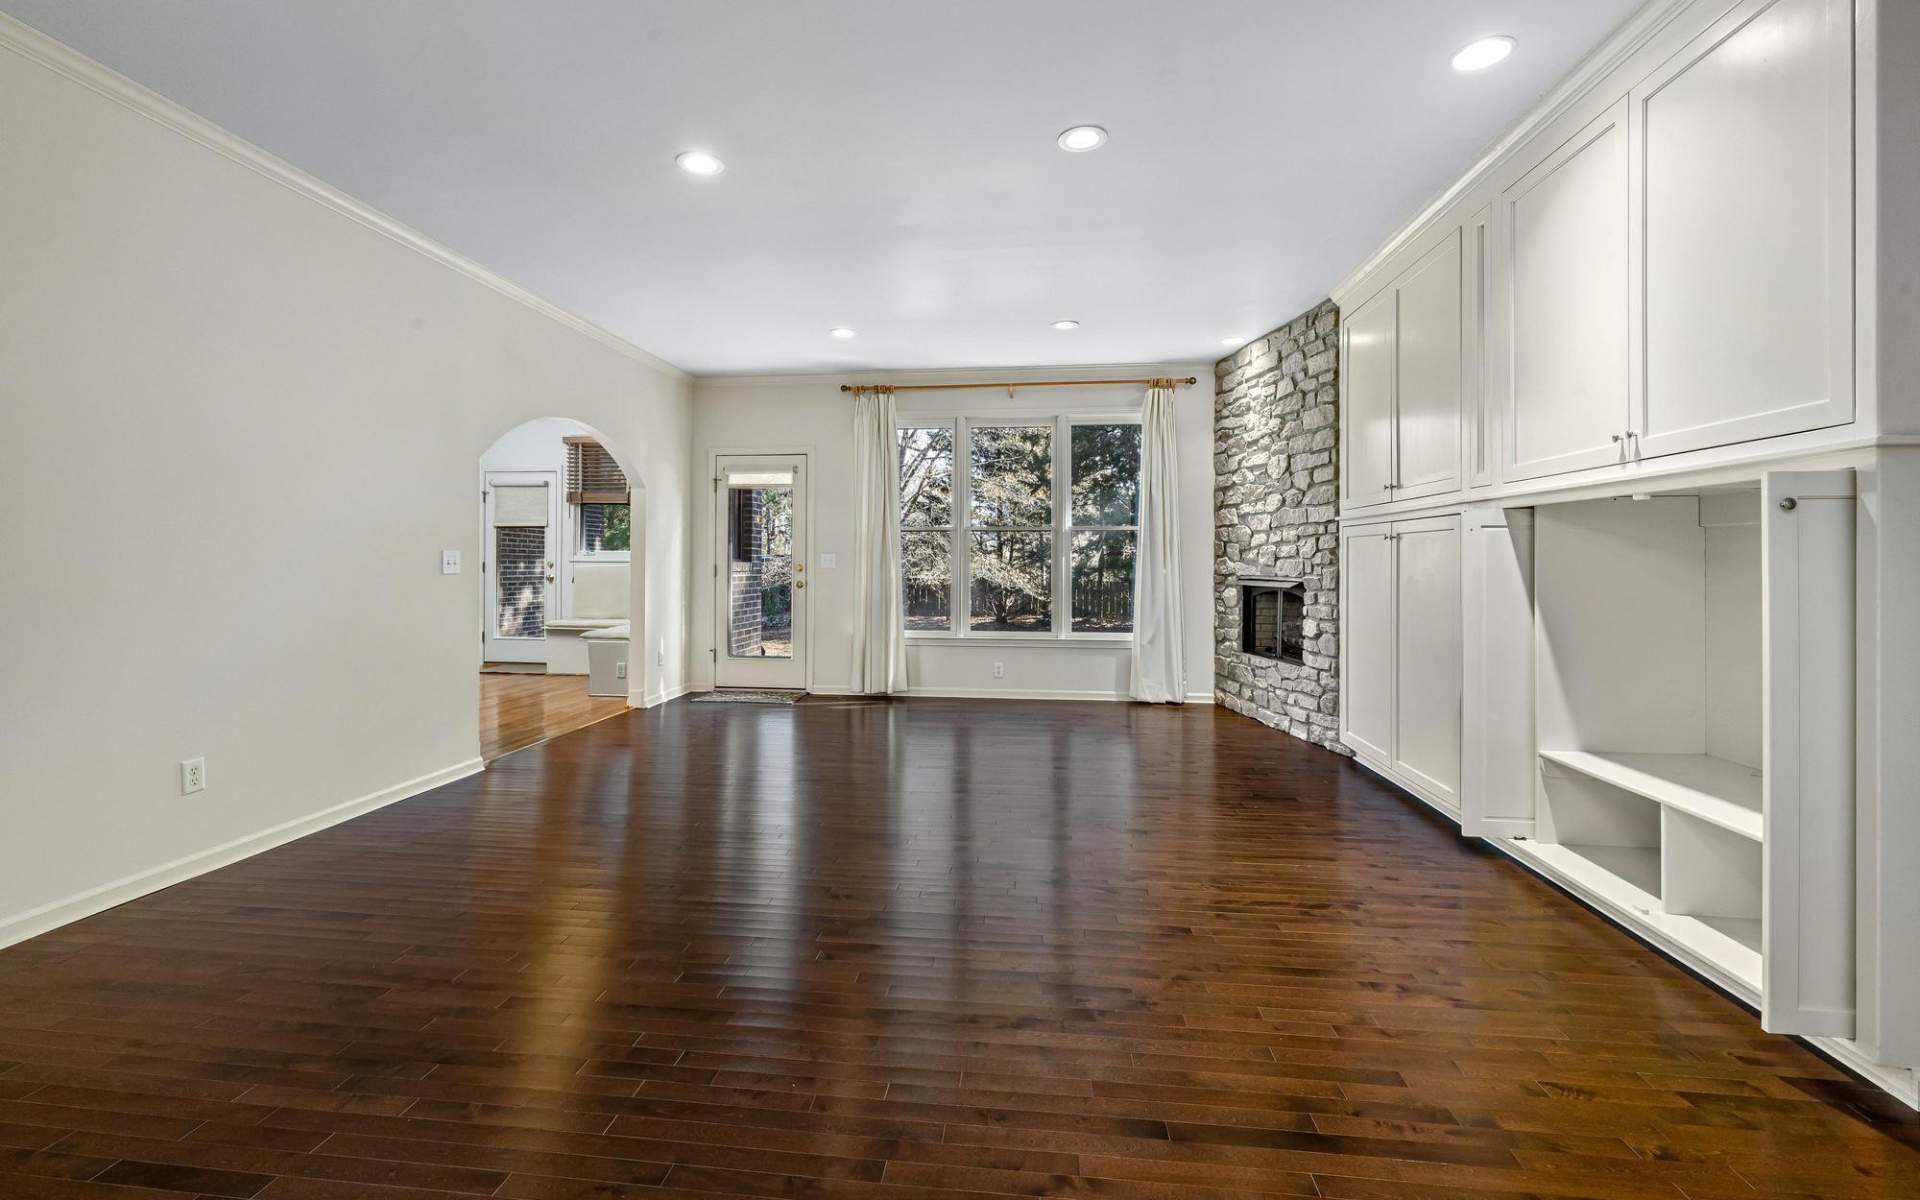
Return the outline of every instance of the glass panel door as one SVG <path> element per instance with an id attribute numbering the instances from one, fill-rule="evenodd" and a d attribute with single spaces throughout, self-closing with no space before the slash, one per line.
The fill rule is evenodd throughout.
<path id="1" fill-rule="evenodd" d="M 798 690 L 805 688 L 804 620 L 806 592 L 804 456 L 721 456 L 716 489 L 716 685 L 723 687 L 761 687 Z"/>
<path id="2" fill-rule="evenodd" d="M 555 592 L 557 478 L 546 472 L 496 472 L 486 476 L 483 500 L 484 535 L 483 552 L 487 583 L 483 635 L 485 659 L 490 662 L 542 663 L 546 661 L 545 623 L 552 611 Z"/>

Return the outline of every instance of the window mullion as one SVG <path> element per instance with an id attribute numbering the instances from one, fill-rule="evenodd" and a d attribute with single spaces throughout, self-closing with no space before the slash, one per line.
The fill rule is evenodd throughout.
<path id="1" fill-rule="evenodd" d="M 1064 638 L 1071 633 L 1071 573 L 1070 569 L 1071 537 L 1070 503 L 1071 475 L 1071 423 L 1064 414 L 1056 417 L 1052 462 L 1054 544 L 1052 633 L 1055 638 Z"/>

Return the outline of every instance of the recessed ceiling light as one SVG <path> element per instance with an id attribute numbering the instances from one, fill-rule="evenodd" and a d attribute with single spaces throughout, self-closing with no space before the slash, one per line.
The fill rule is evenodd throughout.
<path id="1" fill-rule="evenodd" d="M 680 168 L 690 174 L 701 176 L 714 176 L 724 171 L 724 164 L 718 157 L 706 152 L 695 150 L 688 150 L 677 155 L 675 161 Z"/>
<path id="2" fill-rule="evenodd" d="M 857 334 L 853 329 L 845 327 L 835 327 L 829 331 L 831 336 L 842 340 L 854 338 Z"/>
<path id="3" fill-rule="evenodd" d="M 1451 59 L 1454 70 L 1462 72 L 1476 72 L 1497 64 L 1507 58 L 1518 44 L 1512 36 L 1496 35 L 1474 41 L 1461 48 Z"/>
<path id="4" fill-rule="evenodd" d="M 1053 322 L 1051 326 L 1055 331 L 1070 331 L 1078 328 L 1080 323 L 1076 320 L 1068 319 L 1064 319 Z"/>
<path id="5" fill-rule="evenodd" d="M 1062 149 L 1071 152 L 1086 152 L 1098 149 L 1106 143 L 1108 136 L 1106 129 L 1096 125 L 1078 125 L 1066 129 L 1058 135 L 1057 142 Z"/>

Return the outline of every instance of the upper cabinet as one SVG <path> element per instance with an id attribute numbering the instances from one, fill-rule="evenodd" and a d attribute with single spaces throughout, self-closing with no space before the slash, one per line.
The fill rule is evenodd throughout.
<path id="1" fill-rule="evenodd" d="M 1847 425 L 1855 421 L 1855 8 L 1851 0 L 1702 0 L 1679 11 L 1543 125 L 1466 182 L 1441 215 L 1412 233 L 1342 291 L 1368 298 L 1347 315 L 1346 507 L 1474 492 L 1520 494 L 1534 482 L 1578 472 L 1628 476 L 1653 459 Z"/>
<path id="2" fill-rule="evenodd" d="M 1456 492 L 1462 484 L 1464 332 L 1462 233 L 1457 227 L 1392 282 L 1349 313 L 1344 321 L 1342 366 L 1345 436 L 1342 473 L 1346 506 L 1352 508 Z"/>
<path id="3" fill-rule="evenodd" d="M 1637 258 L 1637 453 L 1645 458 L 1844 423 L 1852 419 L 1851 43 L 1847 0 L 1749 0 L 1715 23 L 1632 90 Z"/>
<path id="4" fill-rule="evenodd" d="M 1495 386 L 1502 397 L 1506 479 L 1523 480 L 1616 462 L 1625 454 L 1631 411 L 1629 337 L 1629 105 L 1623 100 L 1580 128 L 1550 130 L 1533 144 L 1539 160 L 1501 191 L 1492 216 L 1497 307 L 1490 342 Z"/>
<path id="5" fill-rule="evenodd" d="M 1392 499 L 1394 379 L 1397 308 L 1395 288 L 1388 287 L 1349 313 L 1343 322 L 1341 371 L 1345 442 L 1340 473 L 1346 506 L 1357 508 L 1383 503 Z"/>

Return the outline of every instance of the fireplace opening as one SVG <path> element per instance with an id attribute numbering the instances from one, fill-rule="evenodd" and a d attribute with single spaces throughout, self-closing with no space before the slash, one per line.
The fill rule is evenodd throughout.
<path id="1" fill-rule="evenodd" d="M 1247 580 L 1243 578 L 1239 584 L 1241 596 L 1241 649 L 1248 655 L 1304 666 L 1304 588 L 1300 583 L 1287 581 Z"/>

